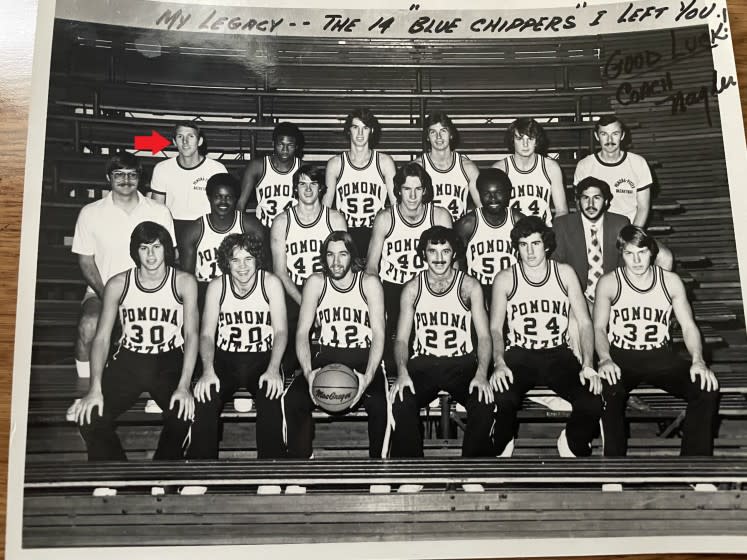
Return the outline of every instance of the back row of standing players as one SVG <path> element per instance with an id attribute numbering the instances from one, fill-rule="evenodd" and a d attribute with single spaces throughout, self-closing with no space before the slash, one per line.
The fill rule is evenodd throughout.
<path id="1" fill-rule="evenodd" d="M 512 239 L 512 232 L 523 214 L 537 216 L 548 225 L 552 222 L 551 201 L 557 217 L 568 213 L 560 167 L 544 154 L 548 142 L 540 124 L 531 119 L 519 119 L 510 125 L 506 141 L 511 155 L 481 174 L 467 157 L 455 151 L 459 133 L 447 115 L 438 112 L 428 117 L 423 136 L 431 149 L 396 172 L 392 158 L 374 149 L 380 136 L 379 122 L 365 109 L 349 114 L 345 128 L 351 149 L 329 160 L 324 178 L 319 169 L 302 165 L 295 154 L 303 148 L 303 138 L 295 125 L 281 122 L 273 133 L 273 154 L 249 164 L 240 190 L 221 164 L 199 154 L 203 139 L 195 124 L 177 125 L 174 138 L 180 155 L 155 166 L 151 186 L 154 199 L 164 200 L 174 216 L 183 269 L 196 274 L 203 300 L 207 283 L 229 267 L 219 265 L 218 246 L 228 234 L 251 230 L 260 244 L 265 237 L 260 222 L 270 228 L 273 267 L 286 293 L 289 333 L 294 334 L 302 301 L 314 301 L 313 309 L 302 311 L 298 333 L 325 318 L 318 308 L 330 290 L 337 300 L 352 290 L 362 297 L 368 335 L 360 337 L 354 315 L 322 328 L 322 347 L 372 350 L 354 357 L 330 351 L 325 363 L 340 361 L 361 370 L 361 392 L 366 391 L 365 405 L 371 392 L 385 394 L 385 379 L 372 359 L 373 322 L 363 276 L 351 263 L 339 265 L 329 258 L 329 233 L 347 229 L 352 237 L 342 252 L 367 254 L 366 271 L 381 278 L 386 312 L 384 362 L 400 375 L 391 391 L 400 427 L 392 443 L 405 456 L 417 438 L 417 409 L 441 389 L 449 390 L 468 409 L 470 436 L 465 438 L 465 455 L 486 454 L 485 432 L 491 429 L 493 415 L 481 411 L 512 379 L 511 369 L 522 368 L 549 373 L 547 362 L 579 378 L 571 390 L 540 374 L 541 379 L 573 403 L 574 412 L 565 444 L 576 454 L 586 454 L 594 424 L 595 404 L 584 407 L 574 391 L 588 382 L 590 395 L 602 390 L 592 366 L 593 346 L 587 309 L 577 310 L 580 334 L 576 337 L 584 367 L 567 351 L 558 356 L 523 356 L 509 369 L 501 354 L 489 384 L 490 340 L 483 301 L 497 292 L 493 283 L 496 273 L 515 264 L 519 241 L 530 253 L 528 238 L 540 236 L 545 252 L 549 249 L 545 234 L 550 229 L 524 225 L 525 235 Z M 601 188 L 603 212 L 615 208 L 635 224 L 644 225 L 650 206 L 651 176 L 644 158 L 622 150 L 625 134 L 622 122 L 612 117 L 597 121 L 595 134 L 603 149 L 579 162 L 574 183 L 590 177 L 609 186 Z M 514 299 L 513 319 L 527 315 L 516 298 L 525 298 L 524 307 L 560 305 L 561 313 L 552 311 L 537 332 L 538 309 L 532 309 L 534 324 L 518 329 L 508 314 L 509 333 L 515 347 L 533 351 L 564 348 L 572 282 L 548 259 L 539 277 L 532 279 L 526 256 L 507 289 L 494 309 Z M 292 395 L 306 394 L 313 375 L 308 345 L 289 344 L 285 359 L 287 369 L 295 370 L 297 352 L 304 373 L 285 395 L 300 408 L 309 408 L 297 422 L 302 443 L 310 453 L 311 429 L 305 422 L 312 405 L 305 397 L 294 401 Z M 372 456 L 381 454 L 386 413 L 379 407 L 369 413 Z M 391 344 L 405 330 L 408 338 L 414 321 L 414 356 L 427 358 L 416 368 L 418 383 L 401 371 L 408 368 L 409 343 Z M 433 226 L 451 228 L 453 221 L 466 246 L 466 269 L 476 282 L 452 267 L 461 240 Z M 597 279 L 590 255 L 585 290 L 590 305 Z M 201 379 L 194 391 L 199 400 L 210 400 L 212 381 Z M 241 212 L 254 191 L 257 197 L 257 221 Z M 514 433 L 510 421 L 501 422 L 499 450 L 509 448 L 505 435 Z M 224 278 L 214 299 L 224 306 L 229 292 Z M 241 350 L 267 350 L 267 334 Z M 76 351 L 78 364 L 85 363 L 86 340 L 80 340 Z M 699 348 L 685 338 L 694 362 L 702 363 Z M 553 300 L 555 287 L 565 294 L 565 303 Z M 277 397 L 281 388 L 267 381 L 269 394 Z M 345 278 L 345 290 L 335 283 L 336 271 Z M 477 210 L 466 214 L 468 194 Z M 313 272 L 325 272 L 313 281 L 303 285 Z M 475 352 L 470 331 L 474 328 L 478 344 Z M 701 378 L 713 377 L 703 364 Z M 478 300 L 471 286 L 482 286 Z M 257 394 L 256 377 L 249 388 Z M 579 416 L 586 419 L 579 433 Z M 464 371 L 478 371 L 465 379 Z M 536 380 L 522 387 L 522 395 Z M 326 238 L 326 253 L 320 252 Z M 314 366 L 323 365 L 316 356 Z"/>

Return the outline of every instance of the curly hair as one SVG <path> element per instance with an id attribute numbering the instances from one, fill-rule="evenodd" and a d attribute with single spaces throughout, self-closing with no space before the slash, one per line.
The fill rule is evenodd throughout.
<path id="1" fill-rule="evenodd" d="M 461 259 L 465 251 L 464 246 L 461 239 L 455 230 L 441 226 L 433 226 L 422 232 L 416 248 L 417 255 L 426 263 L 426 250 L 429 243 L 434 245 L 448 243 L 451 247 L 453 251 L 453 262 Z"/>
<path id="2" fill-rule="evenodd" d="M 350 129 L 355 118 L 359 119 L 364 125 L 369 127 L 371 131 L 368 144 L 370 148 L 374 148 L 377 146 L 381 136 L 381 126 L 375 115 L 367 108 L 359 108 L 352 111 L 346 118 L 343 131 L 346 139 L 349 141 L 351 136 Z"/>
<path id="3" fill-rule="evenodd" d="M 589 176 L 580 181 L 574 188 L 574 193 L 576 201 L 578 201 L 585 191 L 590 188 L 595 188 L 599 189 L 604 199 L 607 207 L 614 196 L 608 183 L 602 180 L 592 176 Z"/>
<path id="4" fill-rule="evenodd" d="M 159 224 L 151 221 L 145 221 L 138 224 L 133 230 L 130 238 L 129 253 L 136 266 L 140 267 L 141 263 L 139 255 L 139 247 L 144 244 L 150 244 L 159 241 L 162 245 L 164 249 L 164 261 L 166 265 L 170 267 L 174 265 L 175 259 L 174 241 L 166 228 Z"/>
<path id="5" fill-rule="evenodd" d="M 548 139 L 543 127 L 535 119 L 528 117 L 522 117 L 512 122 L 507 129 L 505 137 L 506 148 L 511 154 L 515 153 L 515 147 L 514 143 L 517 133 L 520 137 L 524 135 L 536 140 L 535 152 L 543 156 L 547 154 L 549 143 Z"/>
<path id="6" fill-rule="evenodd" d="M 555 234 L 551 228 L 547 226 L 543 220 L 536 216 L 527 216 L 518 221 L 510 232 L 511 243 L 517 256 L 519 255 L 519 243 L 520 239 L 526 238 L 535 233 L 539 233 L 542 239 L 546 255 L 551 255 L 557 246 Z"/>
<path id="7" fill-rule="evenodd" d="M 221 243 L 218 249 L 217 260 L 218 266 L 224 275 L 230 273 L 230 260 L 233 256 L 235 248 L 242 248 L 253 256 L 257 264 L 257 269 L 266 269 L 267 264 L 265 257 L 264 245 L 262 239 L 252 233 L 239 233 L 226 236 Z"/>
<path id="8" fill-rule="evenodd" d="M 507 201 L 510 197 L 512 187 L 512 183 L 508 175 L 503 171 L 497 168 L 489 168 L 480 170 L 476 183 L 476 186 L 479 192 L 491 185 L 497 185 L 501 193 L 503 194 Z"/>
<path id="9" fill-rule="evenodd" d="M 323 274 L 326 277 L 332 276 L 328 265 L 326 256 L 328 249 L 330 243 L 335 242 L 342 241 L 350 255 L 351 261 L 351 270 L 356 273 L 364 268 L 363 264 L 359 256 L 358 250 L 352 237 L 347 231 L 340 230 L 331 232 L 323 242 L 320 251 L 320 260 Z"/>
<path id="10" fill-rule="evenodd" d="M 205 190 L 207 198 L 211 198 L 215 193 L 219 187 L 225 187 L 229 188 L 236 199 L 238 199 L 241 193 L 241 187 L 239 181 L 234 176 L 229 173 L 219 173 L 210 177 L 207 181 Z"/>
<path id="11" fill-rule="evenodd" d="M 429 136 L 429 130 L 431 126 L 439 124 L 448 129 L 450 134 L 449 148 L 452 150 L 456 149 L 460 143 L 460 136 L 458 130 L 448 115 L 442 111 L 433 111 L 425 120 L 423 126 L 423 143 L 430 150 L 431 148 Z"/>
<path id="12" fill-rule="evenodd" d="M 416 177 L 419 179 L 424 191 L 423 196 L 423 203 L 425 204 L 433 201 L 434 197 L 434 189 L 430 175 L 425 170 L 421 165 L 415 162 L 409 162 L 397 170 L 393 180 L 394 186 L 393 191 L 398 202 L 402 200 L 401 188 L 408 177 Z"/>

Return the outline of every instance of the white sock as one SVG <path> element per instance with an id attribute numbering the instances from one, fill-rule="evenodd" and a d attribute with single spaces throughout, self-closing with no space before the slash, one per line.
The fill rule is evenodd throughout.
<path id="1" fill-rule="evenodd" d="M 81 361 L 75 360 L 76 371 L 79 378 L 90 378 L 90 361 Z"/>

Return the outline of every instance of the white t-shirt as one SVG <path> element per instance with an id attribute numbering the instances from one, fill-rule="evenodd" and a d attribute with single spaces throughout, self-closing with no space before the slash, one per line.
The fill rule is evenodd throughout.
<path id="1" fill-rule="evenodd" d="M 71 252 L 81 255 L 93 255 L 104 285 L 114 275 L 133 267 L 134 263 L 129 254 L 130 237 L 133 230 L 140 222 L 153 221 L 165 227 L 174 241 L 175 237 L 172 217 L 167 207 L 138 193 L 138 204 L 129 214 L 113 203 L 111 192 L 100 200 L 90 203 L 82 208 L 77 219 Z"/>
<path id="2" fill-rule="evenodd" d="M 173 157 L 159 163 L 154 167 L 151 180 L 151 189 L 154 193 L 165 195 L 165 202 L 175 220 L 195 220 L 206 214 L 210 213 L 210 206 L 205 191 L 207 180 L 215 174 L 228 172 L 222 163 L 206 157 L 200 164 L 192 168 L 185 168 L 180 165 L 177 157 Z"/>
<path id="3" fill-rule="evenodd" d="M 637 192 L 645 190 L 652 186 L 653 180 L 648 164 L 642 156 L 629 152 L 623 152 L 622 158 L 618 163 L 611 164 L 603 162 L 596 152 L 582 159 L 578 164 L 575 171 L 574 181 L 576 185 L 582 180 L 591 176 L 607 182 L 610 187 L 613 197 L 608 211 L 626 216 L 632 224 L 637 210 Z"/>

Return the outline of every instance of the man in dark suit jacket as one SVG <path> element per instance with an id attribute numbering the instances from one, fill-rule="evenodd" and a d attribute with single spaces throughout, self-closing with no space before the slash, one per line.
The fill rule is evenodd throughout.
<path id="1" fill-rule="evenodd" d="M 601 229 L 600 241 L 602 261 L 601 274 L 611 271 L 622 263 L 616 244 L 618 234 L 622 228 L 630 223 L 628 217 L 607 211 L 612 198 L 611 189 L 605 181 L 592 177 L 586 177 L 574 189 L 578 212 L 562 216 L 556 217 L 553 226 L 557 243 L 557 247 L 552 256 L 557 261 L 569 264 L 574 270 L 580 282 L 589 303 L 593 303 L 593 292 L 598 278 L 592 278 L 592 285 L 589 285 L 589 250 L 590 228 Z"/>

